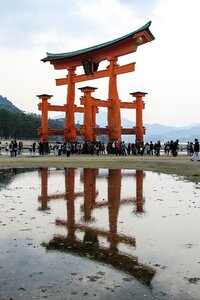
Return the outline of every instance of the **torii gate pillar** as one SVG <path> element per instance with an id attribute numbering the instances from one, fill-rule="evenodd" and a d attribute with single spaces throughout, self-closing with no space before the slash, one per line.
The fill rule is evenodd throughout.
<path id="1" fill-rule="evenodd" d="M 67 101 L 67 105 L 68 109 L 66 113 L 65 120 L 64 133 L 64 137 L 65 141 L 69 140 L 70 141 L 75 141 L 76 139 L 75 119 L 75 95 L 75 84 L 73 80 L 75 73 L 76 68 L 74 67 L 69 67 L 68 70 L 68 84 Z"/>
<path id="2" fill-rule="evenodd" d="M 134 102 L 136 106 L 136 124 L 135 128 L 136 134 L 136 144 L 139 143 L 143 143 L 144 140 L 145 128 L 143 125 L 143 118 L 142 111 L 145 107 L 145 104 L 142 98 L 146 96 L 145 95 L 148 93 L 140 92 L 134 92 L 135 93 L 130 93 L 130 95 L 134 96 L 132 97 L 136 97 L 136 99 Z"/>
<path id="3" fill-rule="evenodd" d="M 42 100 L 42 101 L 43 102 L 38 104 L 39 108 L 42 112 L 41 119 L 41 128 L 39 128 L 39 135 L 42 141 L 48 141 L 48 108 L 49 104 L 48 101 L 52 96 L 53 95 L 44 94 L 40 94 L 42 95 L 37 95 L 38 98 Z"/>
<path id="4" fill-rule="evenodd" d="M 109 69 L 109 86 L 108 101 L 110 102 L 110 106 L 108 108 L 108 119 L 109 139 L 111 141 L 120 141 L 121 139 L 121 125 L 120 106 L 120 102 L 117 87 L 117 77 L 114 71 L 117 64 L 117 57 L 108 57 L 108 61 L 110 62 Z"/>
<path id="5" fill-rule="evenodd" d="M 94 137 L 93 130 L 96 126 L 96 107 L 93 106 L 91 101 L 95 99 L 91 96 L 91 93 L 95 91 L 97 89 L 95 87 L 91 87 L 87 86 L 85 87 L 79 88 L 84 94 L 84 95 L 81 99 L 81 104 L 84 105 L 84 116 L 83 125 L 81 128 L 81 134 L 84 136 L 85 140 L 94 141 Z"/>

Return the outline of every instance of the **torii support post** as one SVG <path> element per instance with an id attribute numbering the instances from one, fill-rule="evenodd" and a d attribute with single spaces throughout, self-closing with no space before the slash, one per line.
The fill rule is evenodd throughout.
<path id="1" fill-rule="evenodd" d="M 109 169 L 108 178 L 108 201 L 109 215 L 109 219 L 110 237 L 109 235 L 110 248 L 113 252 L 117 251 L 118 240 L 117 233 L 117 227 L 118 221 L 117 223 L 119 213 L 121 194 L 121 169 L 114 169 L 116 170 Z"/>
<path id="2" fill-rule="evenodd" d="M 92 103 L 94 99 L 91 95 L 91 93 L 95 91 L 96 89 L 95 87 L 91 87 L 87 86 L 85 87 L 79 88 L 84 94 L 84 95 L 81 99 L 81 104 L 84 105 L 84 116 L 83 125 L 81 129 L 81 133 L 84 137 L 86 141 L 87 140 L 92 141 L 94 136 L 93 135 L 93 126 L 96 126 L 96 124 L 94 124 L 95 119 L 93 115 L 95 112 L 95 110 L 93 110 Z"/>
<path id="3" fill-rule="evenodd" d="M 40 139 L 44 142 L 44 141 L 48 141 L 48 108 L 49 104 L 48 101 L 52 96 L 52 95 L 45 94 L 37 95 L 37 97 L 43 101 L 39 105 L 42 112 L 41 119 L 41 128 L 39 130 Z"/>
<path id="4" fill-rule="evenodd" d="M 109 86 L 108 99 L 110 103 L 110 105 L 108 108 L 108 121 L 109 137 L 109 141 L 120 141 L 121 139 L 121 125 L 120 106 L 120 102 L 117 87 L 117 77 L 114 71 L 115 71 L 116 64 L 117 60 L 117 57 L 109 57 L 108 60 L 110 62 L 109 69 Z"/>
<path id="5" fill-rule="evenodd" d="M 136 124 L 135 128 L 136 132 L 136 144 L 139 144 L 144 142 L 144 137 L 143 137 L 145 133 L 145 129 L 143 125 L 143 120 L 142 111 L 145 107 L 145 104 L 142 98 L 146 96 L 145 95 L 148 93 L 140 92 L 134 92 L 129 94 L 133 96 L 134 97 L 136 97 L 136 100 L 132 103 L 135 103 L 136 107 Z"/>
<path id="6" fill-rule="evenodd" d="M 40 168 L 41 182 L 41 195 L 42 196 L 38 197 L 39 201 L 41 201 L 41 206 L 40 210 L 44 210 L 44 211 L 48 209 L 48 203 L 47 205 L 48 201 L 48 168 L 44 167 L 46 168 Z"/>
<path id="7" fill-rule="evenodd" d="M 67 211 L 67 218 L 68 222 L 67 226 L 68 232 L 68 237 L 74 239 L 75 237 L 75 168 L 69 168 L 71 169 L 66 169 L 64 170 L 65 174 L 65 196 Z"/>
<path id="8" fill-rule="evenodd" d="M 143 204 L 144 204 L 143 189 L 143 179 L 145 175 L 144 171 L 142 170 L 136 170 L 136 202 L 135 200 L 136 208 L 136 212 L 139 213 L 144 213 Z"/>
<path id="9" fill-rule="evenodd" d="M 66 142 L 67 140 L 72 142 L 76 140 L 75 118 L 74 114 L 75 112 L 75 104 L 74 106 L 75 100 L 75 84 L 73 80 L 75 73 L 76 68 L 74 67 L 69 67 L 68 70 L 68 84 L 67 101 L 67 105 L 68 109 L 66 113 L 65 119 L 64 134 L 64 138 Z"/>
<path id="10" fill-rule="evenodd" d="M 83 207 L 84 213 L 84 220 L 85 222 L 92 221 L 92 211 L 93 207 L 95 204 L 95 199 L 97 195 L 96 190 L 96 183 L 97 169 L 84 168 L 83 171 L 84 190 L 84 203 Z"/>
<path id="11" fill-rule="evenodd" d="M 96 128 L 96 115 L 99 111 L 98 107 L 93 105 L 92 108 L 92 128 L 94 128 L 92 129 Z M 92 135 L 92 140 L 95 141 L 96 141 L 96 133 L 93 131 L 95 130 L 93 130 Z"/>

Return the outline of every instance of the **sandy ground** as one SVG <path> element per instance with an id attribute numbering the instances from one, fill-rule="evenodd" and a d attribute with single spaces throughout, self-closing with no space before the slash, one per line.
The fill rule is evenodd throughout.
<path id="1" fill-rule="evenodd" d="M 95 168 L 109 168 L 134 169 L 138 170 L 139 169 L 147 171 L 153 171 L 168 174 L 175 174 L 186 177 L 190 180 L 200 181 L 200 161 L 191 161 L 191 157 L 184 155 L 178 155 L 177 157 L 167 156 L 161 155 L 160 157 L 152 156 L 126 156 L 104 155 L 99 156 L 83 155 L 71 155 L 70 157 L 62 156 L 46 155 L 42 156 L 34 155 L 36 156 L 24 155 L 18 156 L 12 158 L 8 156 L 2 155 L 0 158 L 0 167 L 24 167 L 58 167 L 65 167 L 72 168 L 70 167 Z"/>

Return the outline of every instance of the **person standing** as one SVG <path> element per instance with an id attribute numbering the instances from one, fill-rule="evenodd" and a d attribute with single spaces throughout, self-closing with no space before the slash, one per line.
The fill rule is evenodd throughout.
<path id="1" fill-rule="evenodd" d="M 156 142 L 158 143 L 155 144 L 155 154 L 158 158 L 160 155 L 161 145 L 160 140 Z"/>
<path id="2" fill-rule="evenodd" d="M 18 144 L 16 140 L 16 138 L 13 142 L 13 146 L 14 156 L 15 158 L 17 156 Z"/>
<path id="3" fill-rule="evenodd" d="M 32 147 L 32 151 L 33 155 L 35 155 L 36 147 L 36 142 L 33 142 Z"/>
<path id="4" fill-rule="evenodd" d="M 67 157 L 70 157 L 71 152 L 72 148 L 72 146 L 70 142 L 67 142 L 66 147 L 66 151 Z"/>
<path id="5" fill-rule="evenodd" d="M 43 155 L 44 153 L 44 145 L 43 141 L 39 141 L 38 145 L 39 155 Z"/>
<path id="6" fill-rule="evenodd" d="M 124 141 L 122 141 L 120 147 L 121 152 L 122 156 L 126 156 L 126 145 Z"/>
<path id="7" fill-rule="evenodd" d="M 5 149 L 7 156 L 9 153 L 9 146 L 7 141 L 5 145 Z"/>
<path id="8" fill-rule="evenodd" d="M 192 161 L 196 161 L 200 160 L 199 155 L 199 142 L 197 138 L 195 138 L 194 147 L 194 151 L 193 155 L 191 159 Z"/>
<path id="9" fill-rule="evenodd" d="M 13 157 L 14 156 L 14 152 L 13 147 L 14 149 L 13 142 L 14 144 L 13 140 L 11 140 L 9 145 L 10 157 Z"/>
<path id="10" fill-rule="evenodd" d="M 154 155 L 153 150 L 154 150 L 154 146 L 152 141 L 151 140 L 149 145 L 150 149 L 150 155 L 154 156 L 152 155 Z"/>
<path id="11" fill-rule="evenodd" d="M 23 143 L 21 140 L 18 145 L 18 154 L 20 155 L 22 153 L 23 149 Z"/>

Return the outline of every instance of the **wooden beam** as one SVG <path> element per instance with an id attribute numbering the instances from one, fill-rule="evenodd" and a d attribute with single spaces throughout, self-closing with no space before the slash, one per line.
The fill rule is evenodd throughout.
<path id="1" fill-rule="evenodd" d="M 94 79 L 98 79 L 106 77 L 110 76 L 109 75 L 109 69 L 105 70 L 97 71 L 90 75 L 84 75 L 86 74 L 79 75 L 75 75 L 73 78 L 73 82 L 75 83 L 92 80 Z M 117 75 L 118 75 L 130 72 L 135 71 L 135 63 L 131 63 L 123 66 L 116 66 L 114 70 L 114 74 Z M 67 77 L 65 78 L 56 79 L 56 86 L 59 86 L 68 84 L 68 79 Z"/>
<path id="2" fill-rule="evenodd" d="M 111 103 L 109 101 L 105 100 L 103 100 L 95 99 L 92 103 L 93 106 L 102 107 L 110 107 L 111 105 Z"/>
<path id="3" fill-rule="evenodd" d="M 85 113 L 84 112 L 84 107 L 75 107 L 75 112 Z"/>
<path id="4" fill-rule="evenodd" d="M 133 63 L 128 64 L 121 66 L 115 67 L 114 72 L 115 75 L 118 75 L 131 72 L 135 71 L 135 62 Z"/>
<path id="5" fill-rule="evenodd" d="M 53 105 L 49 104 L 48 107 L 48 111 L 55 111 L 66 112 L 68 111 L 68 107 L 67 105 L 61 106 L 57 105 Z M 79 107 L 75 106 L 75 112 L 84 112 L 84 107 Z M 41 110 L 42 110 L 42 103 L 39 103 L 38 105 L 38 109 Z"/>
<path id="6" fill-rule="evenodd" d="M 131 109 L 136 109 L 136 106 L 137 108 L 135 101 L 134 103 L 132 102 L 120 102 L 120 108 Z"/>
<path id="7" fill-rule="evenodd" d="M 101 107 L 110 107 L 111 103 L 107 100 L 102 100 L 94 98 L 93 98 L 92 102 L 92 106 Z M 85 105 L 85 100 L 83 96 L 80 100 L 80 104 L 83 105 Z"/>

